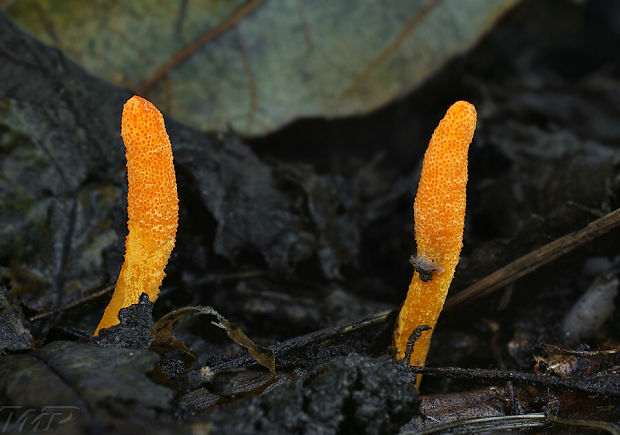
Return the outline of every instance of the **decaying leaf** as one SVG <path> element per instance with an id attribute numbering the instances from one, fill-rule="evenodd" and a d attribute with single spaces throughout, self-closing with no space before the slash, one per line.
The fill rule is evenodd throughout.
<path id="1" fill-rule="evenodd" d="M 320 0 L 309 3 L 285 0 L 238 0 L 226 2 L 160 2 L 156 4 L 98 1 L 86 3 L 60 3 L 50 0 L 21 0 L 8 7 L 7 14 L 30 33 L 59 48 L 91 72 L 118 84 L 138 91 L 174 117 L 199 128 L 223 130 L 230 126 L 244 135 L 264 134 L 298 117 L 325 116 L 329 117 L 363 113 L 385 104 L 415 87 L 453 56 L 471 46 L 517 0 L 483 0 L 460 2 L 429 0 L 405 2 L 399 0 L 377 1 Z"/>
<path id="2" fill-rule="evenodd" d="M 20 99 L 14 92 L 0 100 L 0 129 L 3 133 L 0 188 L 0 250 L 11 257 L 11 292 L 30 308 L 39 311 L 56 308 L 83 296 L 85 290 L 100 287 L 102 283 L 103 253 L 112 246 L 122 242 L 112 227 L 112 214 L 120 211 L 121 189 L 104 179 L 95 184 L 86 180 L 94 174 L 104 175 L 106 164 L 113 155 L 122 160 L 122 153 L 108 147 L 104 152 L 102 143 L 89 140 L 88 124 L 79 119 L 81 113 L 71 112 L 65 104 L 56 103 L 57 111 L 46 111 L 39 100 L 50 96 L 49 90 L 39 92 L 40 83 L 30 89 L 35 96 L 28 101 Z M 10 71 L 10 63 L 3 61 L 0 70 Z M 54 291 L 63 287 L 63 292 Z"/>
<path id="3" fill-rule="evenodd" d="M 157 410 L 167 409 L 172 396 L 172 391 L 151 381 L 145 374 L 153 368 L 159 357 L 155 353 L 137 350 L 105 348 L 94 345 L 60 341 L 56 341 L 48 345 L 25 355 L 13 355 L 5 357 L 0 365 L 0 395 L 3 405 L 8 405 L 40 409 L 46 406 L 74 406 L 79 408 L 82 416 L 80 423 L 93 430 L 94 420 L 101 419 L 106 413 L 107 405 L 114 407 L 115 403 L 124 406 L 113 409 L 116 415 L 122 414 L 128 419 L 133 419 L 141 407 Z"/>
<path id="4" fill-rule="evenodd" d="M 157 321 L 153 326 L 153 338 L 152 349 L 168 350 L 177 349 L 191 355 L 191 351 L 181 342 L 175 338 L 173 329 L 176 322 L 181 318 L 188 314 L 195 315 L 208 315 L 213 316 L 218 320 L 211 323 L 224 330 L 231 340 L 243 347 L 247 349 L 257 362 L 269 370 L 274 377 L 275 375 L 275 358 L 271 350 L 256 344 L 243 332 L 239 326 L 229 321 L 215 310 L 207 306 L 197 306 L 193 307 L 184 307 L 171 312 L 167 314 Z"/>
<path id="5" fill-rule="evenodd" d="M 0 14 L 0 45 L 2 58 L 0 70 L 0 250 L 10 278 L 10 294 L 34 312 L 52 311 L 66 306 L 115 281 L 123 260 L 123 241 L 126 234 L 126 189 L 124 148 L 119 135 L 121 107 L 130 94 L 85 73 L 62 55 L 27 36 L 4 16 Z M 259 253 L 270 269 L 285 272 L 320 252 L 329 254 L 328 274 L 350 260 L 352 252 L 342 252 L 342 234 L 325 237 L 312 227 L 311 220 L 327 219 L 316 210 L 311 218 L 308 210 L 295 204 L 299 200 L 280 186 L 272 168 L 258 157 L 234 135 L 218 136 L 201 133 L 167 119 L 174 148 L 175 160 L 182 186 L 196 186 L 196 191 L 181 190 L 183 204 L 194 204 L 213 220 L 213 225 L 200 227 L 200 232 L 214 239 L 207 250 L 232 262 L 245 250 Z M 178 246 L 188 246 L 181 227 Z M 359 232 L 360 228 L 355 223 L 349 230 Z M 331 199 L 309 198 L 314 203 Z M 175 268 L 174 257 L 168 268 Z"/>
<path id="6" fill-rule="evenodd" d="M 26 323 L 20 307 L 13 304 L 8 297 L 6 288 L 0 284 L 0 352 L 7 351 L 13 351 L 31 349 L 33 346 L 33 337 Z"/>

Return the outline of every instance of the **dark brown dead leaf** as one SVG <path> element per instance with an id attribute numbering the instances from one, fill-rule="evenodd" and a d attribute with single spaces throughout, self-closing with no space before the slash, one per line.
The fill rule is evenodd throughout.
<path id="1" fill-rule="evenodd" d="M 0 367 L 0 396 L 3 405 L 10 405 L 38 409 L 52 405 L 75 406 L 80 408 L 82 417 L 78 422 L 82 427 L 94 432 L 101 430 L 100 423 L 108 419 L 108 412 L 113 411 L 113 415 L 122 415 L 129 421 L 139 420 L 144 408 L 153 411 L 169 409 L 172 394 L 171 390 L 155 384 L 144 374 L 152 369 L 158 360 L 156 353 L 132 349 L 103 348 L 96 345 L 57 341 L 28 354 L 3 357 Z M 113 404 L 122 405 L 122 411 Z"/>
<path id="2" fill-rule="evenodd" d="M 21 310 L 19 306 L 14 305 L 8 297 L 6 287 L 0 284 L 0 353 L 6 351 L 14 351 L 32 349 L 34 344 L 32 335 Z"/>
<path id="3" fill-rule="evenodd" d="M 587 395 L 564 394 L 544 387 L 539 389 L 509 384 L 463 392 L 429 395 L 421 397 L 420 415 L 416 416 L 401 429 L 401 434 L 424 434 L 458 432 L 475 433 L 513 429 L 521 429 L 541 427 L 549 427 L 555 424 L 606 430 L 614 434 L 615 424 L 602 421 L 593 421 L 598 417 L 602 419 L 613 419 L 613 412 L 608 405 L 608 400 L 603 396 L 589 396 L 587 407 L 580 404 Z M 607 413 L 600 415 L 600 409 L 607 409 Z M 564 418 L 555 417 L 559 412 Z"/>
<path id="4" fill-rule="evenodd" d="M 174 324 L 180 319 L 186 315 L 207 315 L 215 317 L 217 320 L 212 322 L 212 324 L 222 329 L 226 332 L 230 339 L 239 345 L 247 349 L 257 362 L 271 372 L 272 377 L 275 376 L 275 359 L 272 351 L 256 344 L 243 332 L 239 326 L 229 321 L 215 310 L 207 306 L 195 306 L 193 307 L 184 307 L 173 311 L 167 314 L 157 321 L 153 326 L 153 338 L 152 347 L 154 350 L 166 352 L 174 349 L 182 351 L 190 355 L 193 355 L 187 347 L 174 336 Z"/>

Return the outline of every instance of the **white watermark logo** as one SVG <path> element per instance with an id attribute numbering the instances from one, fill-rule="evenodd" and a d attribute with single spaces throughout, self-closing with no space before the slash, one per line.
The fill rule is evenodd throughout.
<path id="1" fill-rule="evenodd" d="M 46 406 L 42 408 L 31 408 L 19 406 L 0 406 L 0 433 L 4 433 L 8 432 L 15 433 L 25 432 L 32 433 L 42 433 L 55 431 L 59 426 L 75 422 L 80 418 L 81 414 L 80 408 L 75 406 Z"/>

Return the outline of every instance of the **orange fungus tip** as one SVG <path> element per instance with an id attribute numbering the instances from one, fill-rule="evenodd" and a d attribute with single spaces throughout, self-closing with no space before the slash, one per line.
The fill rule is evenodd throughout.
<path id="1" fill-rule="evenodd" d="M 119 310 L 136 303 L 144 291 L 153 302 L 157 299 L 159 288 L 165 275 L 164 271 L 174 245 L 178 222 L 178 197 L 171 145 L 165 128 L 163 116 L 151 102 L 134 95 L 123 107 L 121 133 L 126 149 L 128 189 L 127 201 L 128 205 L 128 233 L 125 244 L 126 249 L 125 260 L 120 272 L 114 293 L 95 332 L 119 323 L 118 314 Z"/>
<path id="2" fill-rule="evenodd" d="M 414 226 L 417 249 L 417 257 L 413 257 L 414 273 L 405 301 L 399 314 L 393 340 L 393 348 L 397 359 L 404 359 L 408 338 L 418 326 L 427 325 L 434 329 L 457 266 L 462 246 L 466 201 L 466 194 L 468 150 L 475 130 L 477 114 L 474 105 L 464 101 L 458 101 L 450 107 L 434 132 L 424 157 L 422 170 L 414 204 Z M 418 366 L 423 366 L 428 352 L 432 330 L 423 332 L 416 342 L 409 363 Z"/>

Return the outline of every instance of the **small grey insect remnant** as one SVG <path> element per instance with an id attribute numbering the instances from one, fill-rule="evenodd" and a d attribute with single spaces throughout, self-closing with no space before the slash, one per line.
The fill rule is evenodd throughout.
<path id="1" fill-rule="evenodd" d="M 416 257 L 412 255 L 410 258 L 410 261 L 414 268 L 418 273 L 421 281 L 427 282 L 433 279 L 433 273 L 440 274 L 445 270 L 437 261 L 430 259 L 423 254 L 421 254 Z"/>

